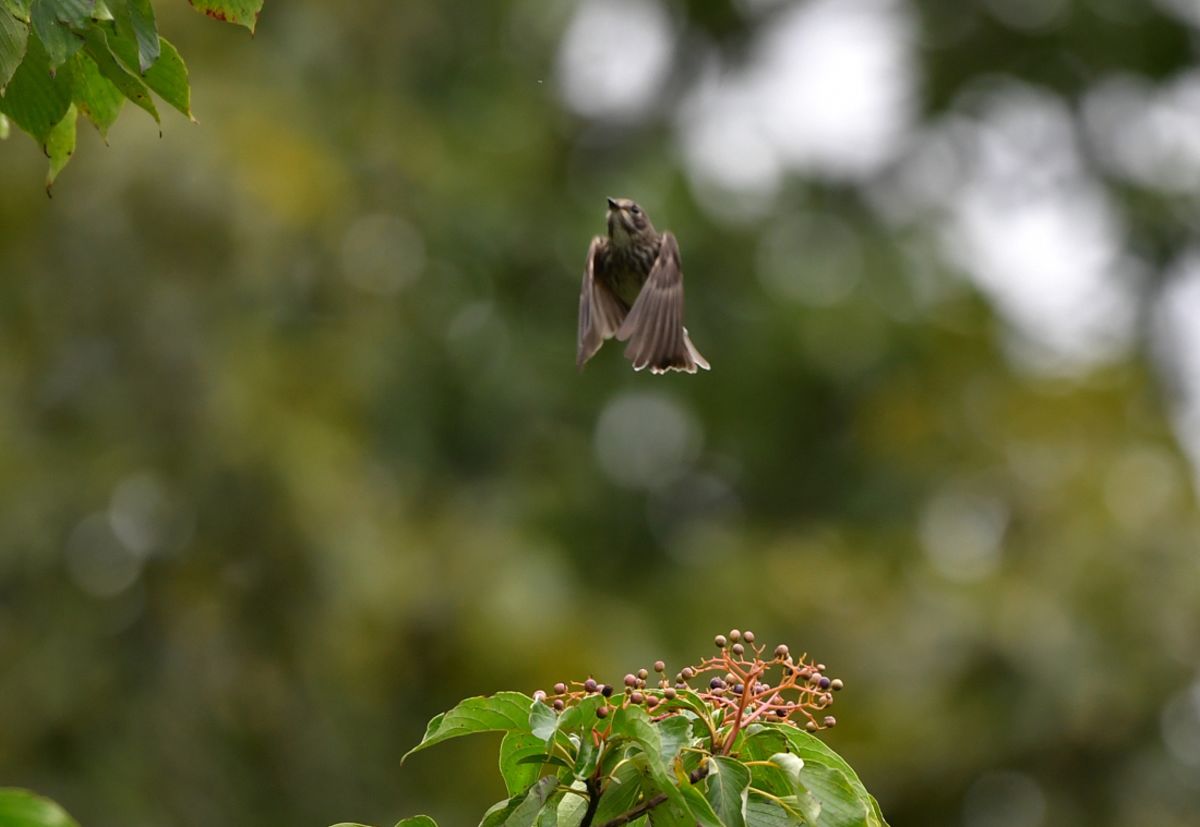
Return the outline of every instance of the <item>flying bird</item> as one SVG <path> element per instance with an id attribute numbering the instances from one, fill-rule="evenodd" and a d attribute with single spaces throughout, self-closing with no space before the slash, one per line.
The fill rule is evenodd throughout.
<path id="1" fill-rule="evenodd" d="M 580 371 L 606 340 L 615 336 L 619 341 L 629 341 L 624 353 L 637 371 L 647 368 L 657 375 L 672 370 L 696 374 L 697 368 L 710 369 L 710 365 L 693 345 L 683 324 L 683 280 L 678 243 L 671 232 L 658 233 L 644 210 L 632 200 L 608 198 L 607 237 L 594 236 L 588 251 L 582 282 L 579 310 L 577 366 Z"/>

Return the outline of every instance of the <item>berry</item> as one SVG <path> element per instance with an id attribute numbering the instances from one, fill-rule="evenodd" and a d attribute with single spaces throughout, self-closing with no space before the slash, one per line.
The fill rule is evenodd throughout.
<path id="1" fill-rule="evenodd" d="M 540 702 L 544 702 L 547 697 L 545 691 L 538 689 L 533 694 L 533 700 Z"/>
<path id="2" fill-rule="evenodd" d="M 844 682 L 840 679 L 833 679 L 830 683 L 831 688 L 836 691 L 840 691 L 844 686 Z"/>
<path id="3" fill-rule="evenodd" d="M 630 698 L 631 703 L 635 704 L 635 705 L 643 703 L 645 699 L 643 694 L 639 691 L 635 691 L 631 693 Z"/>
<path id="4" fill-rule="evenodd" d="M 682 678 L 686 680 L 694 677 L 694 670 L 690 667 L 686 667 L 681 670 L 681 674 Z"/>
<path id="5" fill-rule="evenodd" d="M 657 706 L 660 701 L 658 697 L 652 695 L 647 697 L 646 701 L 649 708 L 653 708 Z"/>
<path id="6" fill-rule="evenodd" d="M 710 681 L 709 687 L 713 690 L 717 690 L 724 689 L 726 684 L 722 679 L 718 677 L 713 677 Z"/>
<path id="7" fill-rule="evenodd" d="M 663 690 L 663 694 L 666 699 L 671 700 L 675 699 L 677 696 L 677 692 L 675 688 L 668 687 Z"/>
<path id="8" fill-rule="evenodd" d="M 649 674 L 645 668 L 643 668 L 638 671 L 637 676 L 639 679 L 643 681 L 647 679 Z"/>
<path id="9" fill-rule="evenodd" d="M 736 643 L 731 647 L 734 654 L 740 656 L 744 654 L 744 646 L 740 643 Z"/>
<path id="10" fill-rule="evenodd" d="M 825 716 L 823 720 L 823 725 L 826 727 L 832 727 L 836 726 L 837 721 L 834 716 L 830 715 L 831 716 Z"/>
<path id="11" fill-rule="evenodd" d="M 719 648 L 723 649 L 727 646 L 727 641 L 724 635 L 717 635 L 714 639 L 714 644 Z"/>
<path id="12" fill-rule="evenodd" d="M 774 654 L 777 659 L 783 659 L 787 657 L 789 653 L 789 648 L 784 644 L 780 644 L 774 649 Z"/>
<path id="13" fill-rule="evenodd" d="M 819 672 L 814 672 L 808 677 L 808 682 L 812 684 L 819 684 L 823 677 Z"/>
<path id="14" fill-rule="evenodd" d="M 636 685 L 637 679 L 635 675 L 631 674 L 627 674 L 624 678 L 624 684 L 628 687 L 632 687 Z"/>
<path id="15" fill-rule="evenodd" d="M 744 684 L 735 684 L 733 688 L 734 693 L 740 695 L 744 692 Z"/>
<path id="16" fill-rule="evenodd" d="M 665 663 L 661 660 L 657 660 L 654 664 L 654 670 L 659 673 L 663 673 L 665 670 Z"/>
<path id="17" fill-rule="evenodd" d="M 561 712 L 565 707 L 565 702 L 560 698 L 554 700 L 553 705 L 554 709 Z"/>
<path id="18" fill-rule="evenodd" d="M 729 631 L 729 636 L 730 640 L 736 642 L 740 640 L 743 634 L 736 628 Z"/>
<path id="19" fill-rule="evenodd" d="M 753 643 L 755 639 L 755 634 L 751 631 L 747 630 L 742 634 L 743 640 L 747 643 Z"/>
<path id="20" fill-rule="evenodd" d="M 597 682 L 593 678 L 588 678 L 584 683 L 584 688 L 586 692 L 592 693 L 596 692 L 598 688 Z"/>
<path id="21" fill-rule="evenodd" d="M 602 719 L 607 717 L 609 713 L 610 709 L 608 706 L 604 705 L 597 708 L 596 712 L 596 716 Z"/>
<path id="22" fill-rule="evenodd" d="M 818 726 L 815 721 L 809 720 L 805 725 L 805 730 L 809 732 L 817 732 Z"/>
<path id="23" fill-rule="evenodd" d="M 605 684 L 600 687 L 600 691 L 603 696 L 607 698 L 613 694 L 613 686 Z"/>
<path id="24" fill-rule="evenodd" d="M 822 689 L 828 689 L 831 685 L 831 680 L 825 676 L 821 676 L 817 682 L 818 686 Z"/>
<path id="25" fill-rule="evenodd" d="M 567 690 L 566 683 L 560 682 L 555 684 L 553 688 L 555 693 L 556 694 L 561 695 L 566 694 Z"/>
<path id="26" fill-rule="evenodd" d="M 787 716 L 787 710 L 779 708 L 774 711 L 777 716 L 782 718 Z"/>

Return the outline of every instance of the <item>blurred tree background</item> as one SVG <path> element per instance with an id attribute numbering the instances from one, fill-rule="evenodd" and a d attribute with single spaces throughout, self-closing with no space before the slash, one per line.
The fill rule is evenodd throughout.
<path id="1" fill-rule="evenodd" d="M 198 126 L 166 116 L 163 131 L 131 109 L 103 141 L 81 125 L 79 152 L 46 199 L 40 150 L 24 137 L 0 143 L 0 695 L 0 780 L 55 796 L 86 826 L 376 823 L 425 810 L 447 824 L 471 824 L 502 792 L 489 739 L 463 741 L 398 766 L 430 717 L 464 696 L 587 675 L 610 679 L 661 656 L 677 667 L 734 624 L 818 655 L 847 683 L 828 742 L 857 767 L 894 826 L 1193 825 L 1200 810 L 1200 249 L 1200 15 L 1190 0 L 522 0 L 329 3 L 268 3 L 255 36 L 202 22 L 182 3 L 156 3 L 160 27 L 189 61 Z M 682 242 L 691 335 L 714 369 L 698 377 L 635 375 L 611 343 L 577 376 L 573 367 L 579 278 L 589 237 L 602 230 L 606 195 L 633 197 Z M 441 779 L 458 764 L 477 767 L 478 786 L 455 790 Z"/>

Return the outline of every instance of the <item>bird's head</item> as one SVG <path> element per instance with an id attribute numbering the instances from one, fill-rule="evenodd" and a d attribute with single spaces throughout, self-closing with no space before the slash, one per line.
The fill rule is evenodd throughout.
<path id="1" fill-rule="evenodd" d="M 607 218 L 609 235 L 613 242 L 619 245 L 623 245 L 634 239 L 655 234 L 655 230 L 644 210 L 634 201 L 628 199 L 608 197 L 608 213 Z"/>

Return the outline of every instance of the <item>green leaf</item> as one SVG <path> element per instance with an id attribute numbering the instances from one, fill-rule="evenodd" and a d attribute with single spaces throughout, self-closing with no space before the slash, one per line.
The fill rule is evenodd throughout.
<path id="1" fill-rule="evenodd" d="M 0 92 L 6 86 L 21 62 L 25 54 L 29 31 L 29 27 L 24 23 L 5 10 L 0 9 Z"/>
<path id="2" fill-rule="evenodd" d="M 528 789 L 540 775 L 540 767 L 552 756 L 547 755 L 545 741 L 528 732 L 512 731 L 507 733 L 502 740 L 499 755 L 499 768 L 508 793 L 511 796 Z"/>
<path id="3" fill-rule="evenodd" d="M 117 118 L 125 100 L 124 96 L 117 87 L 101 75 L 95 62 L 85 54 L 78 54 L 72 58 L 70 65 L 72 96 L 77 109 L 96 127 L 102 137 L 107 138 L 108 130 Z"/>
<path id="4" fill-rule="evenodd" d="M 23 22 L 29 23 L 32 0 L 0 0 L 0 11 L 7 11 L 14 17 Z"/>
<path id="5" fill-rule="evenodd" d="M 672 778 L 662 757 L 662 742 L 657 729 L 651 723 L 645 710 L 638 706 L 620 707 L 613 717 L 612 732 L 630 739 L 639 747 L 645 756 L 649 775 L 647 794 L 650 788 L 666 794 L 667 800 L 656 808 L 652 820 L 654 824 L 671 825 L 679 824 L 694 827 L 697 818 L 689 807 L 683 793 Z M 683 784 L 691 789 L 685 778 Z"/>
<path id="6" fill-rule="evenodd" d="M 195 120 L 190 109 L 190 90 L 188 70 L 178 50 L 165 38 L 159 38 L 161 50 L 157 60 L 141 75 L 144 83 L 167 103 L 190 119 Z M 133 41 L 122 37 L 111 27 L 107 32 L 108 43 L 113 53 L 131 70 L 137 71 L 138 51 Z"/>
<path id="7" fill-rule="evenodd" d="M 520 692 L 500 692 L 495 695 L 469 698 L 463 701 L 447 712 L 439 714 L 432 719 L 421 742 L 403 756 L 402 762 L 415 752 L 449 739 L 479 732 L 496 731 L 514 731 L 529 732 L 529 709 L 533 699 Z"/>
<path id="8" fill-rule="evenodd" d="M 45 186 L 48 193 L 57 176 L 65 166 L 74 152 L 76 143 L 76 133 L 77 111 L 73 103 L 68 109 L 62 120 L 52 129 L 43 148 L 50 160 Z"/>
<path id="9" fill-rule="evenodd" d="M 39 39 L 35 36 L 29 39 L 25 58 L 13 76 L 0 100 L 0 111 L 9 116 L 18 126 L 44 145 L 51 131 L 62 119 L 71 103 L 70 81 L 65 72 L 57 76 L 51 74 L 47 54 Z"/>
<path id="10" fill-rule="evenodd" d="M 530 788 L 527 793 L 510 798 L 499 810 L 495 806 L 485 814 L 484 820 L 480 822 L 480 827 L 533 827 L 542 809 L 558 785 L 558 779 L 554 776 L 548 776 L 541 779 Z"/>
<path id="11" fill-rule="evenodd" d="M 263 4 L 263 0 L 189 0 L 190 4 L 197 10 L 215 19 L 241 25 L 247 28 L 253 33 Z"/>
<path id="12" fill-rule="evenodd" d="M 795 814 L 801 816 L 805 824 L 818 824 L 822 806 L 820 802 L 812 793 L 803 782 L 802 775 L 805 765 L 803 760 L 794 754 L 785 752 L 772 755 L 769 761 L 778 768 L 788 788 L 786 792 L 788 808 Z"/>
<path id="13" fill-rule="evenodd" d="M 126 62 L 143 76 L 159 57 L 161 49 L 153 8 L 148 0 L 108 0 L 117 31 L 134 45 L 135 60 Z"/>
<path id="14" fill-rule="evenodd" d="M 593 820 L 594 824 L 601 825 L 626 812 L 636 804 L 641 794 L 644 777 L 649 773 L 644 757 L 639 757 L 621 764 L 609 778 L 602 792 Z"/>
<path id="15" fill-rule="evenodd" d="M 156 108 L 144 83 L 137 77 L 129 73 L 119 64 L 110 50 L 103 32 L 97 27 L 88 30 L 85 36 L 85 48 L 87 55 L 94 60 L 101 75 L 108 80 L 128 99 L 151 115 L 156 122 L 161 122 Z"/>
<path id="16" fill-rule="evenodd" d="M 61 807 L 49 799 L 37 795 L 27 790 L 16 788 L 0 788 L 0 825 L 7 827 L 78 827 L 77 822 Z"/>
<path id="17" fill-rule="evenodd" d="M 34 33 L 41 41 L 48 57 L 50 69 L 55 69 L 83 47 L 84 41 L 80 35 L 72 31 L 69 25 L 59 17 L 59 12 L 52 0 L 36 0 L 31 10 L 31 21 Z"/>
<path id="18" fill-rule="evenodd" d="M 544 742 L 550 740 L 557 729 L 559 716 L 552 708 L 538 701 L 534 701 L 529 711 L 529 717 L 530 731 Z"/>
<path id="19" fill-rule="evenodd" d="M 539 827 L 579 827 L 586 812 L 588 800 L 585 796 L 572 793 L 567 793 L 562 796 L 553 812 L 554 816 L 552 822 L 548 819 L 545 825 L 539 822 Z M 579 779 L 570 784 L 572 789 L 582 792 L 586 791 L 586 784 Z M 592 820 L 598 824 L 603 823 Z"/>
<path id="20" fill-rule="evenodd" d="M 32 0 L 31 13 L 35 13 L 39 5 L 47 8 L 56 20 L 74 26 L 84 26 L 88 24 L 95 5 L 95 0 Z"/>
<path id="21" fill-rule="evenodd" d="M 727 827 L 724 821 L 718 816 L 705 796 L 695 787 L 686 783 L 681 783 L 680 791 L 687 806 L 690 817 L 688 827 Z M 654 817 L 652 810 L 652 821 Z"/>
<path id="22" fill-rule="evenodd" d="M 870 810 L 865 794 L 861 795 L 846 775 L 834 768 L 809 762 L 801 772 L 801 782 L 820 804 L 820 813 L 816 824 L 820 827 L 871 827 Z"/>
<path id="23" fill-rule="evenodd" d="M 795 827 L 795 825 L 805 823 L 794 818 L 778 804 L 770 800 L 755 796 L 752 790 L 747 804 L 746 817 L 747 827 Z"/>
<path id="24" fill-rule="evenodd" d="M 7 116 L 0 114 L 0 140 L 5 140 L 9 137 L 11 124 Z"/>
<path id="25" fill-rule="evenodd" d="M 669 764 L 684 746 L 688 745 L 691 741 L 691 720 L 683 715 L 673 715 L 654 724 L 658 731 L 661 743 L 661 750 L 660 755 L 664 765 Z"/>
<path id="26" fill-rule="evenodd" d="M 420 815 L 403 819 L 394 826 L 396 827 L 438 827 L 434 819 L 425 815 Z"/>
<path id="27" fill-rule="evenodd" d="M 745 827 L 745 810 L 751 778 L 750 770 L 737 760 L 723 756 L 711 756 L 706 789 L 706 796 L 714 811 L 725 827 Z"/>

